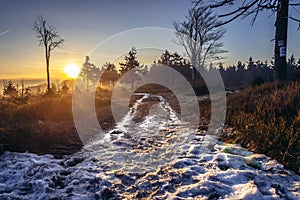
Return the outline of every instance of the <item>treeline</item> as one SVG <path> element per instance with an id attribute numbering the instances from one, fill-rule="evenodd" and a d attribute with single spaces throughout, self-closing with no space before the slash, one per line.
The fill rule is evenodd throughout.
<path id="1" fill-rule="evenodd" d="M 145 73 L 155 69 L 155 65 L 160 64 L 168 66 L 174 69 L 184 76 L 186 80 L 190 82 L 197 95 L 208 94 L 208 89 L 200 74 L 191 63 L 177 52 L 171 53 L 167 50 L 164 51 L 158 59 L 153 61 L 153 63 L 149 68 L 146 64 L 141 64 L 137 56 L 137 50 L 133 47 L 124 58 L 124 62 L 120 62 L 118 67 L 113 63 L 107 62 L 100 68 L 91 62 L 88 56 L 82 66 L 80 77 L 85 81 L 85 89 L 89 90 L 90 86 L 97 86 L 95 85 L 105 86 L 112 88 L 119 79 L 125 74 L 130 71 L 131 75 L 127 77 L 127 82 L 133 85 L 142 78 Z M 251 56 L 248 61 L 243 63 L 240 61 L 235 65 L 224 67 L 222 63 L 219 63 L 217 67 L 211 64 L 205 68 L 206 70 L 219 69 L 226 89 L 229 90 L 243 89 L 249 86 L 259 85 L 266 82 L 273 82 L 275 73 L 274 66 L 274 62 L 254 60 Z M 300 80 L 300 58 L 297 60 L 293 54 L 288 60 L 287 71 L 288 80 Z M 16 88 L 10 80 L 4 84 L 3 93 L 4 95 L 13 96 L 17 96 L 18 92 Z M 51 92 L 64 93 L 70 91 L 67 83 L 64 80 L 59 88 L 53 84 L 51 86 Z M 25 93 L 27 96 L 31 90 L 27 88 L 22 91 L 22 97 Z M 39 88 L 37 88 L 37 93 L 41 93 Z M 172 79 L 172 77 L 166 77 L 164 78 Z M 101 75 L 99 80 L 100 73 Z"/>
<path id="2" fill-rule="evenodd" d="M 250 57 L 247 63 L 243 63 L 240 61 L 235 65 L 230 66 L 225 69 L 221 62 L 218 67 L 219 68 L 226 88 L 231 88 L 238 89 L 253 85 L 259 85 L 265 82 L 273 82 L 275 73 L 274 68 L 274 63 L 272 60 L 269 64 L 268 60 L 263 62 L 259 60 L 255 61 Z M 297 61 L 293 54 L 288 60 L 287 67 L 287 76 L 288 80 L 300 80 L 300 57 Z"/>
<path id="3" fill-rule="evenodd" d="M 119 63 L 121 67 L 119 71 L 115 65 L 116 64 L 108 63 L 105 64 L 100 71 L 104 69 L 100 82 L 111 86 L 123 75 L 130 70 L 135 70 L 135 76 L 131 77 L 131 83 L 133 84 L 141 78 L 143 74 L 154 69 L 156 64 L 161 64 L 166 65 L 174 69 L 183 75 L 188 80 L 195 90 L 196 94 L 206 94 L 208 91 L 204 82 L 200 74 L 190 62 L 179 54 L 177 52 L 171 53 L 167 50 L 164 51 L 158 59 L 154 61 L 151 67 L 139 63 L 137 56 L 137 52 L 135 48 L 133 48 L 124 59 L 125 63 Z M 251 56 L 248 61 L 244 63 L 240 61 L 235 65 L 224 67 L 222 63 L 219 63 L 217 67 L 212 64 L 205 68 L 206 70 L 219 69 L 226 89 L 241 89 L 250 86 L 259 85 L 266 82 L 273 82 L 275 74 L 274 66 L 274 62 L 254 60 Z M 300 58 L 297 60 L 293 54 L 288 60 L 287 73 L 288 80 L 300 80 Z M 170 76 L 165 78 L 171 78 Z"/>

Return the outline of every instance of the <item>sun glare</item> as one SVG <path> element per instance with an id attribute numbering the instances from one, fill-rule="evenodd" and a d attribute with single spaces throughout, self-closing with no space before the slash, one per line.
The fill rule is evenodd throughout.
<path id="1" fill-rule="evenodd" d="M 80 68 L 75 64 L 74 63 L 67 65 L 64 69 L 65 73 L 69 76 L 67 77 L 73 78 L 77 78 L 80 73 Z"/>

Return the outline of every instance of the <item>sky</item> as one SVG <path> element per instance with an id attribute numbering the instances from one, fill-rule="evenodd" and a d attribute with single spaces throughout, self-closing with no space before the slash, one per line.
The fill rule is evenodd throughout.
<path id="1" fill-rule="evenodd" d="M 0 79 L 41 79 L 46 78 L 46 71 L 43 47 L 39 47 L 36 35 L 31 28 L 36 17 L 40 14 L 51 24 L 55 26 L 58 32 L 65 41 L 61 48 L 54 50 L 51 56 L 50 67 L 51 78 L 65 78 L 63 68 L 70 63 L 74 63 L 81 66 L 85 57 L 101 44 L 116 34 L 120 34 L 132 29 L 147 27 L 156 27 L 173 30 L 173 21 L 182 22 L 191 5 L 191 1 L 157 0 L 148 1 L 140 0 L 123 1 L 119 0 L 47 0 L 43 1 L 33 0 L 20 1 L 16 0 L 0 0 Z M 275 16 L 269 16 L 270 13 L 262 13 L 258 18 L 254 26 L 250 26 L 250 17 L 243 20 L 239 19 L 225 26 L 227 31 L 223 39 L 224 45 L 224 49 L 228 51 L 224 60 L 225 66 L 234 64 L 238 61 L 246 62 L 251 55 L 256 60 L 271 60 L 273 53 L 273 49 L 274 27 Z M 289 22 L 288 45 L 288 55 L 294 54 L 298 58 L 300 58 L 300 31 L 297 31 L 298 24 L 294 22 Z M 107 62 L 114 58 L 119 59 L 121 55 L 110 55 L 107 51 Z M 99 61 L 91 56 L 91 61 L 95 61 L 95 64 L 100 67 L 106 60 Z M 159 55 L 160 51 L 144 51 L 151 55 Z M 290 8 L 290 13 L 300 16 L 299 12 Z M 109 48 L 118 48 L 119 44 L 109 46 Z M 106 45 L 113 44 L 110 40 Z M 126 42 L 125 39 L 119 43 Z"/>

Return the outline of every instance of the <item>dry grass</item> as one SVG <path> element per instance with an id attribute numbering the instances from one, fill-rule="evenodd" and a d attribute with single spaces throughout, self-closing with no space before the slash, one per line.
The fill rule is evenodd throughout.
<path id="1" fill-rule="evenodd" d="M 1 114 L 0 115 L 0 144 L 4 144 L 4 150 L 16 151 L 21 152 L 28 151 L 40 154 L 50 153 L 59 156 L 66 154 L 70 154 L 74 153 L 82 148 L 82 144 L 76 130 L 73 119 L 72 112 L 72 94 L 64 94 L 62 95 L 56 95 L 46 96 L 42 95 L 38 96 L 31 96 L 27 104 L 21 104 L 17 103 L 12 99 L 3 97 L 0 101 Z M 100 123 L 105 124 L 106 128 L 110 128 L 109 124 L 111 124 L 110 117 L 108 110 L 110 107 L 110 93 L 106 90 L 101 90 L 97 93 L 96 102 L 101 105 L 97 107 L 97 112 L 102 114 L 98 116 Z M 109 123 L 104 123 L 108 121 Z"/>
<path id="2" fill-rule="evenodd" d="M 278 160 L 289 168 L 299 173 L 300 173 L 300 117 L 300 82 L 278 83 L 269 83 L 256 87 L 251 87 L 244 90 L 238 94 L 233 95 L 228 98 L 228 106 L 226 122 L 229 126 L 235 127 L 238 131 L 226 139 L 240 144 L 254 151 L 268 155 Z"/>

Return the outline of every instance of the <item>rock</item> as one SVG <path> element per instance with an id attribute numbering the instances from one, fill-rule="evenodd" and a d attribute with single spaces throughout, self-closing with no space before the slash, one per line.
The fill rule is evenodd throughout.
<path id="1" fill-rule="evenodd" d="M 83 157 L 71 157 L 70 159 L 64 162 L 64 165 L 70 167 L 76 166 L 78 164 L 82 162 L 85 158 Z"/>

